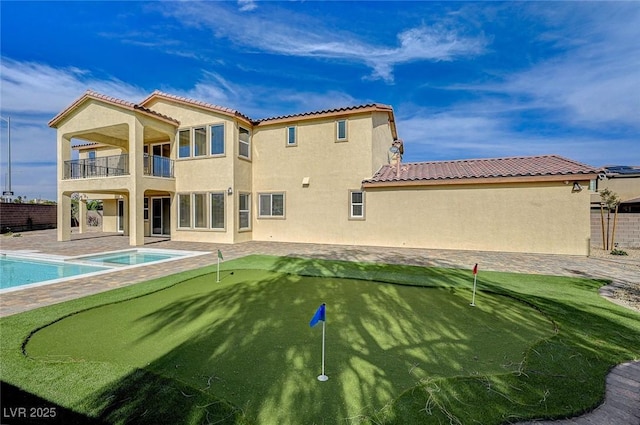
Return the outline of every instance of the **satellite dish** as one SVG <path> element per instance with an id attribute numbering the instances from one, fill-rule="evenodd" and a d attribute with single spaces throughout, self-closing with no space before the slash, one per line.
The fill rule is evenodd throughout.
<path id="1" fill-rule="evenodd" d="M 391 146 L 389 149 L 390 152 L 395 154 L 399 152 L 399 148 L 396 146 Z"/>
<path id="2" fill-rule="evenodd" d="M 605 173 L 601 173 L 598 175 L 598 179 L 602 181 L 607 179 L 606 175 Z"/>

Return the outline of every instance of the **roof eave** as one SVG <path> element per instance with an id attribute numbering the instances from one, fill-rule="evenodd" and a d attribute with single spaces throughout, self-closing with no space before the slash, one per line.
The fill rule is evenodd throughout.
<path id="1" fill-rule="evenodd" d="M 597 179 L 598 173 L 582 173 L 580 174 L 564 174 L 544 175 L 522 176 L 486 177 L 453 178 L 441 179 L 400 180 L 394 180 L 375 182 L 368 180 L 362 181 L 362 188 L 405 187 L 434 186 L 451 185 L 470 185 L 493 184 L 516 183 L 544 182 L 571 181 L 583 181 Z"/>
<path id="2" fill-rule="evenodd" d="M 160 99 L 175 103 L 182 105 L 193 107 L 208 111 L 213 112 L 234 118 L 237 118 L 251 125 L 254 125 L 254 120 L 235 110 L 222 108 L 215 105 L 210 105 L 206 103 L 179 97 L 179 96 L 170 95 L 159 91 L 155 91 L 138 104 L 144 107 L 154 99 Z"/>
<path id="3" fill-rule="evenodd" d="M 83 104 L 91 100 L 110 105 L 126 110 L 144 115 L 169 124 L 175 126 L 179 126 L 179 121 L 167 116 L 158 113 L 139 105 L 113 101 L 100 97 L 88 89 L 84 94 L 77 99 L 70 105 L 49 121 L 48 126 L 52 128 L 57 128 L 58 124 L 69 116 L 69 115 Z"/>
<path id="4" fill-rule="evenodd" d="M 397 137 L 397 133 L 395 127 L 395 120 L 392 107 L 380 104 L 374 104 L 361 107 L 344 108 L 331 110 L 297 114 L 288 116 L 260 119 L 255 122 L 255 126 L 261 126 L 274 125 L 291 122 L 297 122 L 312 119 L 317 119 L 339 117 L 343 117 L 374 112 L 384 112 L 389 113 L 395 140 Z"/>

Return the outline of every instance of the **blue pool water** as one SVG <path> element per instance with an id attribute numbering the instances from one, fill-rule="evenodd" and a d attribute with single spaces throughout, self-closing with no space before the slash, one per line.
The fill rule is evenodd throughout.
<path id="1" fill-rule="evenodd" d="M 0 291 L 38 283 L 49 283 L 59 279 L 70 278 L 91 273 L 112 270 L 118 270 L 124 268 L 173 259 L 183 258 L 195 254 L 191 252 L 157 251 L 151 250 L 137 249 L 131 250 L 76 257 L 69 257 L 65 259 L 55 260 L 17 256 L 6 254 L 0 255 Z"/>
<path id="2" fill-rule="evenodd" d="M 142 251 L 130 251 L 128 252 L 124 252 L 81 257 L 82 261 L 86 261 L 95 264 L 111 266 L 128 265 L 135 265 L 165 260 L 184 256 L 179 254 L 159 253 L 153 253 Z"/>
<path id="3" fill-rule="evenodd" d="M 64 278 L 95 272 L 107 270 L 105 267 L 66 263 L 61 261 L 46 261 L 29 259 L 17 257 L 0 256 L 0 289 L 4 289 L 57 279 Z"/>

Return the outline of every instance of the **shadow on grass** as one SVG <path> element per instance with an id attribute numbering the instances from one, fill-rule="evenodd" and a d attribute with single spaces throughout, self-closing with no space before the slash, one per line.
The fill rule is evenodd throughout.
<path id="1" fill-rule="evenodd" d="M 525 367 L 517 373 L 487 376 L 471 376 L 448 379 L 423 380 L 420 385 L 402 395 L 393 406 L 393 416 L 403 420 L 391 420 L 387 424 L 420 423 L 484 423 L 501 424 L 533 419 L 565 419 L 591 411 L 603 401 L 606 375 L 615 364 L 640 358 L 640 328 L 637 313 L 614 305 L 595 296 L 580 297 L 567 293 L 563 300 L 556 299 L 557 295 L 533 295 L 534 287 L 521 291 L 508 291 L 503 283 L 483 278 L 483 288 L 516 296 L 534 305 L 558 323 L 559 331 L 557 336 L 540 342 L 529 350 Z M 584 280 L 571 282 L 576 288 L 596 290 L 601 282 Z M 567 287 L 551 288 L 566 292 Z M 524 277 L 533 281 L 535 277 Z"/>
<path id="2" fill-rule="evenodd" d="M 335 261 L 271 258 L 255 265 L 280 272 L 265 275 L 261 270 L 243 277 L 224 271 L 222 283 L 216 284 L 214 275 L 193 282 L 176 297 L 171 288 L 139 299 L 119 314 L 132 313 L 129 332 L 138 332 L 132 345 L 104 348 L 102 361 L 128 362 L 133 355 L 146 359 L 139 369 L 105 389 L 87 396 L 87 404 L 108 422 L 261 424 L 362 423 L 495 423 L 507 422 L 515 418 L 556 416 L 589 408 L 601 398 L 605 372 L 616 359 L 624 360 L 638 349 L 638 329 L 626 325 L 619 308 L 606 309 L 600 304 L 579 309 L 570 297 L 559 302 L 556 294 L 536 296 L 536 288 L 509 291 L 504 281 L 486 274 L 481 289 L 503 294 L 530 302 L 559 324 L 561 334 L 537 344 L 529 353 L 526 364 L 483 362 L 500 344 L 516 341 L 528 348 L 530 340 L 523 336 L 528 318 L 515 308 L 500 308 L 511 304 L 484 296 L 473 317 L 467 316 L 471 271 L 363 264 Z M 320 329 L 309 329 L 308 320 L 321 302 L 327 302 L 328 383 L 315 380 L 320 371 Z M 453 296 L 437 298 L 439 304 L 429 307 L 429 298 L 422 289 L 348 281 L 302 279 L 297 275 L 362 279 L 436 288 Z M 499 321 L 510 324 L 497 342 L 491 324 Z M 151 307 L 151 297 L 167 297 L 161 307 Z M 620 336 L 611 338 L 611 328 L 617 326 Z M 437 335 L 425 343 L 423 333 Z M 481 329 L 484 333 L 475 336 L 469 329 Z M 239 266 L 253 261 L 249 259 L 232 263 Z M 178 335 L 183 331 L 191 337 L 180 340 Z M 584 282 L 584 288 L 594 287 L 593 282 Z M 98 307 L 94 312 L 100 318 L 103 312 Z"/>
<path id="3" fill-rule="evenodd" d="M 91 398 L 92 408 L 99 410 L 100 423 L 126 423 L 155 425 L 160 424 L 182 424 L 186 423 L 201 424 L 246 424 L 240 411 L 234 407 L 180 381 L 163 377 L 146 370 L 138 369 L 95 394 Z"/>
<path id="4" fill-rule="evenodd" d="M 0 396 L 2 408 L 2 414 L 0 423 L 4 424 L 33 425 L 51 425 L 55 424 L 74 425 L 107 425 L 104 421 L 86 416 L 32 394 L 3 381 L 0 381 Z"/>

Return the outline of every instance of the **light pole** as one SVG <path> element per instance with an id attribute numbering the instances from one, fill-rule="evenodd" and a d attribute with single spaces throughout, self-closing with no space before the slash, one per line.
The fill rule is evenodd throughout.
<path id="1" fill-rule="evenodd" d="M 4 120 L 7 124 L 7 130 L 8 158 L 8 187 L 4 188 L 8 190 L 3 191 L 3 196 L 14 196 L 11 187 L 11 122 L 10 117 L 5 118 L 0 115 L 0 119 Z"/>

